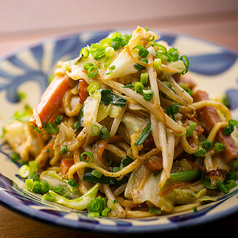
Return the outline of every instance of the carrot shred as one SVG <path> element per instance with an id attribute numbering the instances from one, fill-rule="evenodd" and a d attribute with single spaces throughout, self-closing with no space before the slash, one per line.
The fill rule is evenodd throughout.
<path id="1" fill-rule="evenodd" d="M 153 62 L 149 64 L 145 63 L 142 62 L 136 59 L 131 52 L 131 51 L 128 45 L 126 46 L 125 47 L 125 48 L 130 57 L 137 63 L 143 66 L 152 66 L 153 64 Z"/>
<path id="2" fill-rule="evenodd" d="M 113 136 L 104 141 L 104 140 L 101 141 L 98 146 L 97 153 L 98 158 L 103 164 L 104 162 L 102 156 L 105 149 L 108 143 L 114 140 L 121 140 L 119 141 L 125 140 L 120 136 L 116 136 L 118 135 L 114 136 Z"/>
<path id="3" fill-rule="evenodd" d="M 68 171 L 70 167 L 74 164 L 74 159 L 62 159 L 61 161 L 60 168 L 62 175 L 65 175 Z"/>

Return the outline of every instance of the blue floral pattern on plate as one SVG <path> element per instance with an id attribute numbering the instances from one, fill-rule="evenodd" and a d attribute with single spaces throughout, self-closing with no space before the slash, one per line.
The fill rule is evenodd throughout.
<path id="1" fill-rule="evenodd" d="M 147 232 L 157 232 L 191 226 L 198 224 L 203 224 L 212 220 L 224 217 L 238 211 L 238 202 L 237 197 L 238 189 L 234 189 L 230 194 L 225 196 L 216 202 L 199 207 L 197 212 L 190 212 L 168 215 L 145 219 L 120 219 L 88 218 L 86 212 L 78 212 L 59 205 L 46 202 L 41 200 L 40 196 L 31 193 L 25 190 L 23 181 L 17 175 L 19 166 L 10 161 L 11 148 L 1 139 L 0 144 L 0 203 L 16 211 L 43 221 L 62 226 L 88 231 L 123 234 Z M 37 104 L 40 96 L 44 91 L 48 84 L 48 79 L 52 74 L 58 60 L 66 60 L 77 57 L 82 47 L 97 42 L 108 35 L 109 31 L 88 31 L 70 35 L 54 38 L 46 39 L 42 43 L 21 49 L 13 54 L 0 58 L 0 92 L 1 106 L 0 115 L 2 119 L 0 121 L 1 128 L 9 119 L 21 104 L 25 103 L 29 103 L 33 106 Z M 157 32 L 161 36 L 161 40 L 165 40 L 171 45 L 179 49 L 181 53 L 187 55 L 190 61 L 189 75 L 194 79 L 200 88 L 208 91 L 211 96 L 215 97 L 218 92 L 227 93 L 231 103 L 231 111 L 234 118 L 238 118 L 238 114 L 237 110 L 238 104 L 238 54 L 215 44 L 184 35 L 173 35 L 165 33 Z M 24 102 L 19 102 L 19 91 L 25 92 L 27 96 Z M 124 33 L 130 33 L 131 31 L 123 29 Z"/>

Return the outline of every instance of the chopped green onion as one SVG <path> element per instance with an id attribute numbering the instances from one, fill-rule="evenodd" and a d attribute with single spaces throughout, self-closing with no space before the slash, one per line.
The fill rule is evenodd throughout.
<path id="1" fill-rule="evenodd" d="M 50 187 L 48 181 L 44 180 L 41 180 L 40 183 L 42 187 L 42 189 L 41 193 L 47 193 L 49 191 Z"/>
<path id="2" fill-rule="evenodd" d="M 141 73 L 140 76 L 140 81 L 145 87 L 148 83 L 148 80 L 149 76 L 147 72 L 145 73 Z"/>
<path id="3" fill-rule="evenodd" d="M 11 161 L 16 163 L 19 159 L 20 157 L 18 153 L 13 152 L 11 155 L 10 160 L 11 158 Z"/>
<path id="4" fill-rule="evenodd" d="M 85 63 L 83 67 L 84 67 L 84 69 L 88 71 L 90 68 L 94 66 L 94 64 L 89 62 L 87 63 Z"/>
<path id="5" fill-rule="evenodd" d="M 35 173 L 30 173 L 28 177 L 26 178 L 31 179 L 34 181 L 39 181 L 39 176 Z"/>
<path id="6" fill-rule="evenodd" d="M 100 130 L 99 126 L 95 125 L 92 125 L 91 130 L 92 135 L 94 136 L 98 136 L 100 134 Z M 94 131 L 95 131 L 94 128 L 96 128 L 97 132 L 95 134 Z"/>
<path id="7" fill-rule="evenodd" d="M 150 135 L 151 131 L 151 124 L 150 122 L 142 132 L 140 136 L 139 136 L 135 142 L 134 146 L 140 145 L 143 144 L 147 137 Z"/>
<path id="8" fill-rule="evenodd" d="M 103 159 L 103 161 L 106 166 L 110 166 L 112 162 L 112 156 L 110 154 L 104 153 L 102 157 Z"/>
<path id="9" fill-rule="evenodd" d="M 75 123 L 74 124 L 73 128 L 75 133 L 76 133 L 81 126 L 83 122 L 83 111 L 84 105 L 83 105 L 80 110 L 79 115 L 78 113 L 78 117 Z"/>
<path id="10" fill-rule="evenodd" d="M 53 196 L 50 194 L 44 194 L 42 198 L 43 199 L 50 202 L 54 201 L 54 196 Z"/>
<path id="11" fill-rule="evenodd" d="M 147 101 L 150 101 L 154 95 L 154 94 L 153 90 L 148 89 L 146 90 L 142 90 L 142 94 L 143 98 Z"/>
<path id="12" fill-rule="evenodd" d="M 197 206 L 193 207 L 193 211 L 196 212 L 197 212 L 197 207 L 195 207 Z"/>
<path id="13" fill-rule="evenodd" d="M 140 82 L 136 82 L 134 85 L 134 88 L 137 93 L 142 93 L 143 89 L 144 89 L 144 85 Z"/>
<path id="14" fill-rule="evenodd" d="M 24 165 L 20 167 L 19 171 L 19 175 L 23 178 L 27 178 L 29 176 L 30 172 L 30 167 L 28 165 Z"/>
<path id="15" fill-rule="evenodd" d="M 238 169 L 238 158 L 236 158 L 234 159 L 228 163 L 229 166 L 235 169 Z"/>
<path id="16" fill-rule="evenodd" d="M 117 66 L 113 65 L 111 67 L 110 66 L 108 70 L 110 71 L 107 73 L 105 74 L 108 75 L 112 73 L 112 71 L 116 69 L 116 67 Z"/>
<path id="17" fill-rule="evenodd" d="M 149 207 L 149 212 L 150 214 L 154 213 L 158 215 L 162 214 L 161 213 L 161 208 L 153 207 Z"/>
<path id="18" fill-rule="evenodd" d="M 238 123 L 236 120 L 232 119 L 231 118 L 228 122 L 228 126 L 225 127 L 222 133 L 225 135 L 230 135 L 234 130 L 234 125 L 235 127 Z"/>
<path id="19" fill-rule="evenodd" d="M 205 156 L 209 157 L 210 157 L 210 156 L 206 154 L 206 150 L 204 148 L 200 147 L 194 154 L 195 157 L 200 157 L 198 156 L 207 157 Z"/>
<path id="20" fill-rule="evenodd" d="M 94 158 L 93 153 L 89 152 L 83 152 L 80 156 L 80 161 L 87 163 L 92 162 Z M 84 159 L 84 155 L 91 157 L 90 158 L 90 160 L 88 160 Z"/>
<path id="21" fill-rule="evenodd" d="M 111 59 L 114 55 L 115 51 L 113 47 L 107 47 L 105 50 L 106 57 L 107 56 L 109 56 Z"/>
<path id="22" fill-rule="evenodd" d="M 156 71 L 158 71 L 162 70 L 161 65 L 161 59 L 159 58 L 154 60 L 154 64 L 153 64 Z"/>
<path id="23" fill-rule="evenodd" d="M 205 186 L 206 187 L 210 189 L 216 189 L 216 187 L 211 185 L 211 181 L 210 178 L 206 177 L 203 179 L 203 183 Z"/>
<path id="24" fill-rule="evenodd" d="M 225 147 L 225 145 L 224 144 L 219 142 L 215 142 L 214 147 L 216 153 L 219 153 L 224 151 Z"/>
<path id="25" fill-rule="evenodd" d="M 133 88 L 135 86 L 131 84 L 127 84 L 121 87 L 124 88 Z"/>
<path id="26" fill-rule="evenodd" d="M 229 172 L 227 175 L 226 179 L 229 180 L 237 180 L 238 178 L 238 174 L 237 176 L 236 172 Z"/>
<path id="27" fill-rule="evenodd" d="M 109 56 L 107 56 L 103 58 L 104 68 L 106 68 L 111 64 L 112 58 Z"/>
<path id="28" fill-rule="evenodd" d="M 105 217 L 107 217 L 109 212 L 110 212 L 111 209 L 107 207 L 102 211 L 102 216 Z"/>
<path id="29" fill-rule="evenodd" d="M 226 179 L 224 183 L 225 187 L 229 189 L 231 189 L 237 186 L 236 182 L 234 181 L 236 180 L 228 180 Z"/>
<path id="30" fill-rule="evenodd" d="M 195 129 L 197 125 L 197 123 L 196 122 L 192 122 L 189 126 L 187 134 L 187 137 L 192 137 L 193 133 L 193 132 Z"/>
<path id="31" fill-rule="evenodd" d="M 90 96 L 94 96 L 100 88 L 100 86 L 98 82 L 92 82 L 92 84 L 91 82 L 87 88 L 87 90 Z"/>
<path id="32" fill-rule="evenodd" d="M 171 177 L 174 182 L 185 181 L 191 181 L 200 177 L 201 175 L 201 171 L 197 170 L 189 170 L 191 171 L 187 171 L 172 173 L 170 175 Z"/>
<path id="33" fill-rule="evenodd" d="M 34 183 L 35 184 L 33 180 L 31 179 L 26 179 L 25 181 L 25 185 L 27 189 L 27 190 L 32 191 L 34 187 Z"/>
<path id="34" fill-rule="evenodd" d="M 34 184 L 34 186 L 32 190 L 34 193 L 41 193 L 42 191 L 42 185 L 39 181 L 35 181 Z"/>
<path id="35" fill-rule="evenodd" d="M 144 58 L 148 56 L 149 52 L 149 51 L 144 48 L 143 46 L 139 45 L 136 46 L 132 49 L 139 49 L 139 56 L 143 57 Z"/>
<path id="36" fill-rule="evenodd" d="M 72 187 L 75 188 L 79 186 L 79 185 L 74 178 L 72 178 L 68 180 L 68 184 Z"/>
<path id="37" fill-rule="evenodd" d="M 179 105 L 177 104 L 171 104 L 166 110 L 167 115 L 171 115 L 174 121 L 175 121 L 175 116 L 174 115 L 179 112 Z"/>
<path id="38" fill-rule="evenodd" d="M 110 133 L 108 129 L 103 125 L 100 131 L 100 137 L 104 140 L 108 140 L 106 139 L 110 138 Z"/>
<path id="39" fill-rule="evenodd" d="M 96 170 L 93 170 L 91 174 L 96 177 L 99 178 L 101 178 L 103 174 L 100 172 Z"/>
<path id="40" fill-rule="evenodd" d="M 207 141 L 203 141 L 200 143 L 202 147 L 206 150 L 208 150 L 212 148 L 212 144 L 211 141 L 205 140 Z"/>
<path id="41" fill-rule="evenodd" d="M 80 53 L 85 60 L 89 55 L 90 51 L 89 53 L 89 50 L 85 47 L 81 49 Z"/>
<path id="42" fill-rule="evenodd" d="M 97 75 L 99 68 L 98 66 L 93 66 L 89 68 L 88 71 L 88 76 L 89 78 L 93 78 Z"/>
<path id="43" fill-rule="evenodd" d="M 182 73 L 182 75 L 186 74 L 188 71 L 189 66 L 189 62 L 188 58 L 184 55 L 183 54 L 180 58 L 180 60 L 182 60 L 183 61 L 186 68 Z"/>
<path id="44" fill-rule="evenodd" d="M 229 189 L 225 186 L 222 180 L 218 180 L 216 183 L 216 185 L 224 194 L 228 194 L 229 193 Z"/>
<path id="45" fill-rule="evenodd" d="M 66 154 L 68 151 L 68 146 L 67 145 L 63 145 L 61 148 L 61 154 Z"/>
<path id="46" fill-rule="evenodd" d="M 147 42 L 150 42 L 154 40 L 155 36 L 154 35 L 150 35 L 147 39 Z"/>
<path id="47" fill-rule="evenodd" d="M 59 125 L 61 122 L 63 118 L 63 115 L 57 115 L 56 119 L 55 120 L 55 124 Z"/>

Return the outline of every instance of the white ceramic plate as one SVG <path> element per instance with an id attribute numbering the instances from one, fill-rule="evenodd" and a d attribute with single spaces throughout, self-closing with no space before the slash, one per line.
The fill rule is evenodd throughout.
<path id="1" fill-rule="evenodd" d="M 0 202 L 4 205 L 16 211 L 40 220 L 57 225 L 78 229 L 84 231 L 90 231 L 108 233 L 124 234 L 150 232 L 156 232 L 175 229 L 183 227 L 190 227 L 199 224 L 203 224 L 232 214 L 238 211 L 238 201 L 237 197 L 238 189 L 234 188 L 231 192 L 215 202 L 199 207 L 197 212 L 190 211 L 182 213 L 156 217 L 145 219 L 122 219 L 88 218 L 86 212 L 78 212 L 59 205 L 48 202 L 42 202 L 40 196 L 24 190 L 24 182 L 17 176 L 19 165 L 10 161 L 10 156 L 12 152 L 11 148 L 1 138 L 0 143 Z M 48 77 L 52 75 L 58 60 L 65 60 L 77 57 L 81 48 L 96 42 L 105 37 L 115 29 L 107 31 L 90 31 L 54 38 L 47 39 L 40 43 L 20 49 L 14 53 L 0 58 L 0 129 L 8 121 L 16 110 L 23 107 L 26 103 L 33 107 L 37 105 L 41 95 L 46 88 L 48 83 Z M 226 93 L 230 100 L 232 116 L 238 120 L 238 54 L 221 46 L 196 38 L 184 35 L 173 35 L 166 33 L 155 31 L 164 40 L 175 47 L 179 49 L 181 55 L 184 54 L 189 58 L 190 63 L 189 74 L 196 82 L 199 88 L 207 91 L 212 98 L 222 93 Z M 18 92 L 23 92 L 27 97 L 19 103 L 18 96 Z M 123 29 L 123 33 L 131 33 L 132 31 Z"/>

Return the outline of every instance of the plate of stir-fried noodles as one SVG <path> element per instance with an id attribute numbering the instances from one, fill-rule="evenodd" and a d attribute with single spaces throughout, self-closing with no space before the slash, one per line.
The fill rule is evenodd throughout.
<path id="1" fill-rule="evenodd" d="M 238 95 L 237 72 L 238 66 L 237 53 L 218 45 L 185 35 L 175 35 L 137 26 L 136 29 L 89 31 L 81 32 L 76 34 L 46 39 L 41 43 L 23 48 L 0 59 L 0 77 L 1 119 L 2 137 L 0 143 L 0 203 L 16 211 L 53 224 L 89 231 L 119 233 L 128 233 L 161 231 L 200 224 L 238 212 L 237 187 L 238 172 Z"/>

